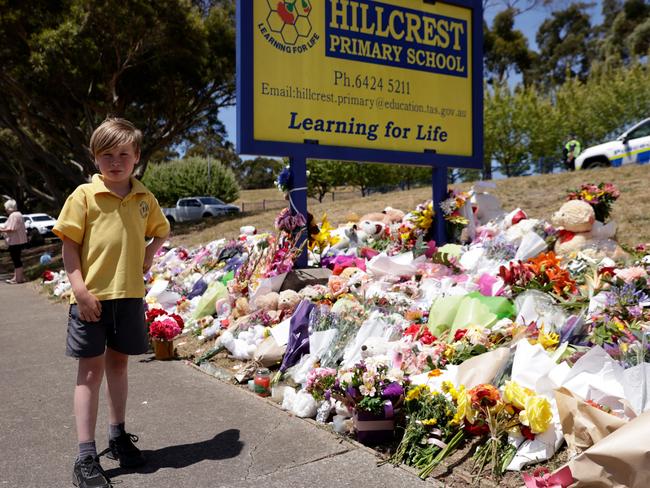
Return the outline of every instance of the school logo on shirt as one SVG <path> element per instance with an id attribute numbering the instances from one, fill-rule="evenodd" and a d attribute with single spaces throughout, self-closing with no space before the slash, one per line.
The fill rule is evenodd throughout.
<path id="1" fill-rule="evenodd" d="M 148 217 L 149 210 L 149 206 L 147 202 L 143 200 L 144 201 L 140 201 L 139 206 L 139 208 L 140 214 L 143 219 Z"/>

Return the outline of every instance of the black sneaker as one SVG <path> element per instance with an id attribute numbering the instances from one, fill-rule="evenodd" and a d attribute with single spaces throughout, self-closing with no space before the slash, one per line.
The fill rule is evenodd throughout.
<path id="1" fill-rule="evenodd" d="M 73 484 L 81 488 L 111 488 L 112 486 L 110 480 L 100 465 L 98 457 L 88 456 L 83 459 L 75 461 L 73 472 Z"/>
<path id="2" fill-rule="evenodd" d="M 119 437 L 109 440 L 109 446 L 102 454 L 106 453 L 108 458 L 119 461 L 120 467 L 125 468 L 134 468 L 142 465 L 146 462 L 142 453 L 134 444 L 134 442 L 138 442 L 138 436 L 130 433 L 123 432 Z"/>

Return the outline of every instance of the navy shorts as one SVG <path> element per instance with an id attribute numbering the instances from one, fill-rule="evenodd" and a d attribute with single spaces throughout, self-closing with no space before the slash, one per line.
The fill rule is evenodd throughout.
<path id="1" fill-rule="evenodd" d="M 118 352 L 129 355 L 137 355 L 149 352 L 148 332 L 145 325 L 144 304 L 142 298 L 125 298 L 101 301 L 101 316 L 99 321 L 95 322 L 82 321 L 79 317 L 77 304 L 71 305 L 69 311 L 66 356 L 81 358 L 88 358 L 102 355 L 105 351 L 106 346 Z"/>

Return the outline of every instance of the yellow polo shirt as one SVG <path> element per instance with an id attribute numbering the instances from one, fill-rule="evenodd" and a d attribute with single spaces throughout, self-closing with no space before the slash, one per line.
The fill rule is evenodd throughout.
<path id="1" fill-rule="evenodd" d="M 100 300 L 144 297 L 145 291 L 142 270 L 145 252 L 145 237 L 165 237 L 169 232 L 169 224 L 153 194 L 140 181 L 131 177 L 131 192 L 123 198 L 110 191 L 105 185 L 101 175 L 97 174 L 92 177 L 91 183 L 81 185 L 68 197 L 53 229 L 54 233 L 61 238 L 66 237 L 81 245 L 81 269 L 87 289 Z"/>

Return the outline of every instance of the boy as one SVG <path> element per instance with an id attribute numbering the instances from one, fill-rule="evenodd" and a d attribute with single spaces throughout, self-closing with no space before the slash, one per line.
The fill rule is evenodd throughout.
<path id="1" fill-rule="evenodd" d="M 99 463 L 95 443 L 95 432 L 100 384 L 106 374 L 109 418 L 109 439 L 108 456 L 119 461 L 121 467 L 137 467 L 145 462 L 143 455 L 133 442 L 137 442 L 137 436 L 127 433 L 124 428 L 128 383 L 127 375 L 128 355 L 142 354 L 148 351 L 143 304 L 144 289 L 143 274 L 150 268 L 155 254 L 169 234 L 169 225 L 152 193 L 131 174 L 139 160 L 142 135 L 128 120 L 110 117 L 95 130 L 90 140 L 90 148 L 100 173 L 93 176 L 91 183 L 80 185 L 68 198 L 52 231 L 63 240 L 63 261 L 73 292 L 69 314 L 66 355 L 79 359 L 74 399 L 74 410 L 79 449 L 73 470 L 73 483 L 83 488 L 109 487 L 111 483 Z M 153 241 L 145 247 L 145 237 L 153 237 Z"/>

